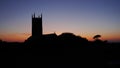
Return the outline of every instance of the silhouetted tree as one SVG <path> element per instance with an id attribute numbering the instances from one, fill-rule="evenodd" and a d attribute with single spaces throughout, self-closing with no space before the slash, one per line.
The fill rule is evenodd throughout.
<path id="1" fill-rule="evenodd" d="M 94 44 L 95 42 L 98 46 L 98 44 L 103 44 L 104 42 L 100 39 L 98 39 L 102 36 L 100 35 L 96 35 L 92 38 L 94 39 Z"/>
<path id="2" fill-rule="evenodd" d="M 102 36 L 100 35 L 95 35 L 93 38 L 93 39 L 97 40 Z"/>

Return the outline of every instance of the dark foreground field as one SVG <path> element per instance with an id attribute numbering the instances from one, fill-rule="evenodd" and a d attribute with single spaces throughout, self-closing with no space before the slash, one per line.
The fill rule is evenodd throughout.
<path id="1" fill-rule="evenodd" d="M 35 68 L 54 68 L 87 68 L 85 67 L 89 68 L 93 67 L 98 68 L 108 68 L 106 67 L 112 68 L 116 68 L 120 63 L 120 48 L 119 43 L 114 43 L 96 44 L 92 43 L 79 45 L 76 46 L 72 44 L 73 45 L 68 45 L 56 44 L 52 45 L 47 43 L 48 44 L 41 44 L 31 45 L 27 45 L 24 43 L 1 43 L 0 53 L 1 59 L 1 67 L 10 67 L 21 68 L 25 67 L 30 68 L 28 67 Z"/>

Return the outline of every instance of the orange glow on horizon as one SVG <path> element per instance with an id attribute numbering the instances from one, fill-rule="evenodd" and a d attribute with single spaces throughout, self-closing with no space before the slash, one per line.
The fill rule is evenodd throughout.
<path id="1" fill-rule="evenodd" d="M 11 42 L 23 42 L 32 35 L 29 33 L 14 33 L 12 34 L 8 34 L 0 35 L 0 39 L 4 41 Z M 120 36 L 118 34 L 114 35 L 111 34 L 107 35 L 101 35 L 101 38 L 100 39 L 104 41 L 104 40 L 113 41 L 119 41 L 120 43 Z M 92 35 L 88 34 L 90 35 L 86 34 L 88 35 L 82 34 L 84 35 L 79 35 L 75 34 L 75 35 L 80 36 L 89 40 L 89 41 L 93 41 L 94 40 L 93 37 L 95 35 L 90 34 Z M 56 32 L 57 35 L 60 35 L 61 33 Z M 47 34 L 51 34 L 49 33 L 44 33 Z"/>
<path id="2" fill-rule="evenodd" d="M 1 38 L 0 39 L 4 41 L 11 42 L 24 42 L 30 35 L 31 34 L 23 33 L 18 33 L 16 34 L 11 34 L 1 35 Z"/>

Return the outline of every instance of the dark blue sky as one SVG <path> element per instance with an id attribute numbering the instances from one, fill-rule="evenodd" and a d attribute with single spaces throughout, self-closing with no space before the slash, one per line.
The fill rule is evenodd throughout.
<path id="1" fill-rule="evenodd" d="M 4 40 L 8 40 L 8 39 L 13 41 L 19 41 L 24 40 L 30 35 L 31 31 L 31 17 L 34 12 L 36 13 L 36 16 L 41 14 L 42 12 L 43 16 L 43 22 L 44 34 L 46 34 L 56 32 L 57 34 L 61 34 L 63 32 L 71 32 L 81 36 L 86 37 L 91 40 L 92 37 L 96 34 L 100 34 L 104 37 L 102 38 L 105 39 L 115 41 L 120 41 L 120 30 L 119 32 L 120 26 L 120 0 L 0 0 L 0 38 Z M 15 36 L 14 40 L 13 40 L 11 36 Z"/>

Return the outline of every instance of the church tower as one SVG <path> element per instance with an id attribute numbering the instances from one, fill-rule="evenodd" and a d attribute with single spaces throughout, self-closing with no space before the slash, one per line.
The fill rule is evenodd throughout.
<path id="1" fill-rule="evenodd" d="M 43 33 L 42 24 L 42 13 L 41 16 L 36 17 L 35 15 L 36 14 L 32 15 L 32 37 L 35 38 L 41 38 Z"/>

